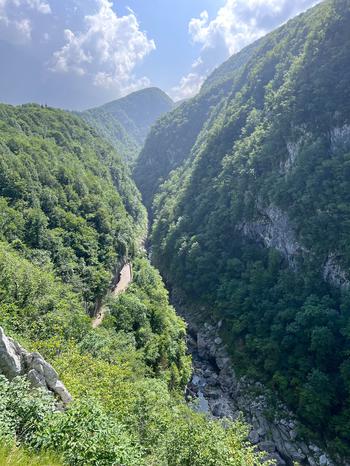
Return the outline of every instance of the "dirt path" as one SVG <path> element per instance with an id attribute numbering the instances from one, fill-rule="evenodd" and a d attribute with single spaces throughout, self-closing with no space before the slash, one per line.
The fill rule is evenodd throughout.
<path id="1" fill-rule="evenodd" d="M 112 292 L 112 296 L 116 296 L 125 291 L 128 287 L 132 280 L 132 272 L 131 263 L 127 263 L 122 269 L 119 276 L 119 280 L 117 284 Z M 92 322 L 92 327 L 95 328 L 99 327 L 102 323 L 106 313 L 106 308 L 102 307 L 100 311 L 96 317 Z"/>

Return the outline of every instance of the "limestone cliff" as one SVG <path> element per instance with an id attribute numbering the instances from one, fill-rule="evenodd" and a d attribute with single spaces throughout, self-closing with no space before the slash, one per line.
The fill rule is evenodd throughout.
<path id="1" fill-rule="evenodd" d="M 62 382 L 59 380 L 58 375 L 54 368 L 48 363 L 44 359 L 38 352 L 29 352 L 11 338 L 6 336 L 4 331 L 0 326 L 0 372 L 10 380 L 18 376 L 27 376 L 33 387 L 38 388 L 42 388 L 53 393 L 63 404 L 68 404 L 72 399 L 70 394 Z"/>

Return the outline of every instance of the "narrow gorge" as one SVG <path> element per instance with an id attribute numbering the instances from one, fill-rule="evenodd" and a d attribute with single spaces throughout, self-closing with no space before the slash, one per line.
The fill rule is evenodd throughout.
<path id="1" fill-rule="evenodd" d="M 176 87 L 169 87 L 181 61 L 192 56 L 178 51 L 176 17 L 198 2 L 186 1 L 163 13 L 173 62 L 151 62 L 154 75 L 166 73 L 170 97 L 134 67 L 150 52 L 163 53 L 141 28 L 134 11 L 126 5 L 123 17 L 110 0 L 84 2 L 22 1 L 0 1 L 0 35 L 5 29 L 10 37 L 0 43 L 0 55 L 16 30 L 35 42 L 38 34 L 23 14 L 34 14 L 48 22 L 63 15 L 66 22 L 61 45 L 45 64 L 63 103 L 80 102 L 90 83 L 94 97 L 67 111 L 17 98 L 0 104 L 0 466 L 323 466 L 350 466 L 350 0 L 298 1 L 223 0 L 215 20 L 207 10 L 189 22 L 189 32 L 201 55 Z M 215 57 L 215 40 L 228 50 L 200 75 L 196 76 L 206 59 Z M 153 7 L 141 5 L 152 24 L 166 0 Z M 52 33 L 40 36 L 40 47 L 47 47 L 59 30 L 52 27 Z M 249 14 L 249 32 L 239 33 L 239 16 Z M 11 49 L 13 54 L 29 45 L 19 42 Z M 258 28 L 257 23 L 267 20 L 270 26 Z M 72 24 L 79 19 L 81 32 Z M 74 73 L 75 86 L 68 85 Z"/>

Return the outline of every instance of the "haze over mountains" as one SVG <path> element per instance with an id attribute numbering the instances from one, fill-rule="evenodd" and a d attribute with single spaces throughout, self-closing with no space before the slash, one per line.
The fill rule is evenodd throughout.
<path id="1" fill-rule="evenodd" d="M 33 104 L 18 106 L 0 104 L 0 345 L 0 464 L 18 457 L 17 465 L 126 466 L 257 466 L 261 464 L 316 466 L 349 466 L 350 456 L 350 71 L 350 0 L 327 0 L 235 54 L 209 76 L 196 96 L 177 105 L 161 90 L 151 87 L 85 112 L 67 112 Z M 127 267 L 132 281 L 116 293 L 123 268 Z"/>

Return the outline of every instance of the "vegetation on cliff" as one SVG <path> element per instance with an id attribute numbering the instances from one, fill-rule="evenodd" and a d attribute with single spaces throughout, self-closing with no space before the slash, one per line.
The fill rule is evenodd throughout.
<path id="1" fill-rule="evenodd" d="M 170 97 L 158 88 L 147 88 L 130 94 L 125 97 L 98 107 L 84 111 L 80 115 L 97 130 L 97 132 L 112 144 L 129 164 L 133 164 L 137 158 L 149 131 L 158 118 L 172 109 L 174 104 Z"/>
<path id="2" fill-rule="evenodd" d="M 112 147 L 101 139 L 80 118 L 60 111 L 32 105 L 13 107 L 2 105 L 0 109 L 0 326 L 28 350 L 40 352 L 55 368 L 74 399 L 63 412 L 58 410 L 53 395 L 31 387 L 24 376 L 9 380 L 0 375 L 0 453 L 4 464 L 64 464 L 68 465 L 183 466 L 235 466 L 260 464 L 260 458 L 246 442 L 247 428 L 239 421 L 224 425 L 192 412 L 183 399 L 184 388 L 190 375 L 191 363 L 186 353 L 185 325 L 169 304 L 168 295 L 159 274 L 137 250 L 145 228 L 145 212 L 140 202 L 140 197 L 124 166 Z M 124 294 L 113 298 L 108 293 L 113 274 L 126 259 L 133 261 L 133 282 Z M 109 311 L 101 326 L 94 330 L 89 314 L 95 303 L 105 297 Z"/>
<path id="3" fill-rule="evenodd" d="M 136 169 L 136 180 L 149 207 L 157 187 L 165 180 L 154 200 L 153 259 L 169 282 L 186 293 L 188 299 L 204 307 L 207 313 L 223 320 L 223 335 L 230 348 L 236 366 L 267 383 L 277 391 L 299 415 L 302 421 L 337 453 L 349 455 L 348 441 L 350 402 L 349 370 L 350 314 L 347 274 L 350 266 L 349 208 L 350 112 L 349 85 L 350 5 L 348 0 L 328 0 L 289 22 L 231 59 L 209 79 L 199 96 L 163 118 L 151 132 Z M 209 95 L 218 103 L 218 92 L 225 83 L 231 84 L 208 119 L 208 106 L 203 104 Z M 205 123 L 190 140 L 182 130 L 199 121 L 196 112 L 201 103 L 200 115 Z M 169 137 L 176 142 L 176 150 L 168 144 Z M 142 163 L 147 168 L 141 181 Z M 152 171 L 157 164 L 162 172 Z"/>
<path id="4" fill-rule="evenodd" d="M 55 273 L 82 293 L 87 307 L 92 308 L 95 301 L 106 293 L 117 264 L 129 256 L 133 256 L 136 243 L 145 229 L 146 215 L 141 203 L 139 194 L 116 152 L 79 118 L 61 111 L 33 105 L 18 107 L 0 105 L 0 239 L 5 240 L 35 263 L 54 267 Z"/>

